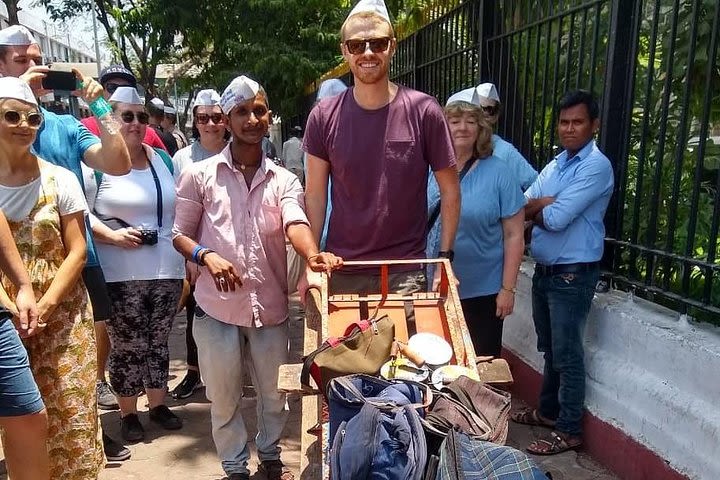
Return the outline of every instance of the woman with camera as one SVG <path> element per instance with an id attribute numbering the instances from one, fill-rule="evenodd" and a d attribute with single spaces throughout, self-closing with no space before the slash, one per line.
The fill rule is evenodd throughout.
<path id="1" fill-rule="evenodd" d="M 138 417 L 137 398 L 144 388 L 148 396 L 150 420 L 169 430 L 182 428 L 182 422 L 165 404 L 169 364 L 168 339 L 185 275 L 183 258 L 172 247 L 171 233 L 175 204 L 175 174 L 170 157 L 142 143 L 149 119 L 138 93 L 133 87 L 119 87 L 109 99 L 131 158 L 132 168 L 128 174 L 120 176 L 104 175 L 97 173 L 85 174 L 86 194 L 93 217 L 91 221 L 98 244 L 98 254 L 107 282 L 113 313 L 112 319 L 106 322 L 111 344 L 109 367 L 110 384 L 118 398 L 122 419 L 121 434 L 127 442 L 137 442 L 144 439 L 144 429 Z"/>
<path id="2" fill-rule="evenodd" d="M 38 158 L 30 149 L 44 125 L 44 117 L 28 84 L 18 78 L 4 77 L 0 79 L 0 207 L 5 215 L 25 268 L 29 274 L 37 302 L 36 329 L 19 329 L 27 355 L 22 348 L 9 358 L 16 367 L 29 363 L 37 388 L 28 376 L 20 383 L 19 369 L 12 379 L 4 378 L 5 387 L 16 385 L 14 391 L 4 392 L 2 404 L 10 403 L 13 408 L 0 414 L 29 414 L 42 411 L 43 402 L 47 412 L 47 445 L 43 434 L 46 426 L 41 414 L 30 424 L 24 426 L 26 435 L 18 437 L 17 425 L 11 425 L 11 453 L 11 478 L 49 478 L 63 480 L 96 479 L 104 461 L 95 399 L 96 353 L 92 312 L 81 274 L 87 256 L 84 218 L 86 205 L 80 185 L 72 172 Z M 0 276 L 0 304 L 19 317 L 15 304 L 24 295 L 12 281 L 12 277 L 4 274 Z M 20 452 L 24 448 L 48 449 L 49 469 L 44 452 Z M 17 466 L 18 452 L 30 463 Z M 27 433 L 37 435 L 37 442 L 30 442 Z M 42 401 L 33 394 L 39 390 Z"/>

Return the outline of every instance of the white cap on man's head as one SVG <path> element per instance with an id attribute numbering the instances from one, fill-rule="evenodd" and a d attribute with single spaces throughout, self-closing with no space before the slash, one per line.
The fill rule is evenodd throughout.
<path id="1" fill-rule="evenodd" d="M 36 99 L 29 85 L 24 80 L 14 77 L 0 77 L 0 99 L 14 99 L 37 106 L 38 104 Z"/>
<path id="2" fill-rule="evenodd" d="M 476 87 L 477 95 L 497 102 L 497 103 L 501 103 L 499 95 L 497 89 L 493 83 L 482 83 Z"/>
<path id="3" fill-rule="evenodd" d="M 376 14 L 387 21 L 388 23 L 392 24 L 388 10 L 384 0 L 360 0 L 351 11 L 347 18 L 359 13 L 363 13 L 367 12 Z"/>
<path id="4" fill-rule="evenodd" d="M 223 111 L 226 115 L 230 113 L 235 106 L 239 104 L 254 98 L 260 90 L 260 86 L 259 83 L 244 75 L 242 75 L 232 80 L 230 84 L 226 88 L 223 93 L 220 100 L 220 104 Z"/>
<path id="5" fill-rule="evenodd" d="M 471 87 L 460 91 L 450 96 L 446 102 L 446 106 L 456 102 L 464 102 L 472 104 L 478 106 L 480 106 L 477 92 L 475 87 Z"/>
<path id="6" fill-rule="evenodd" d="M 206 89 L 198 92 L 194 101 L 193 108 L 200 106 L 211 106 L 220 105 L 221 98 L 218 92 L 212 89 Z"/>
<path id="7" fill-rule="evenodd" d="M 177 112 L 175 108 L 171 106 L 164 106 L 164 113 L 168 115 L 175 115 Z"/>
<path id="8" fill-rule="evenodd" d="M 7 46 L 26 46 L 38 43 L 30 30 L 24 26 L 18 25 L 14 25 L 1 30 L 0 31 L 0 45 Z"/>
<path id="9" fill-rule="evenodd" d="M 128 86 L 119 86 L 115 91 L 109 99 L 110 102 L 116 102 L 129 104 L 136 105 L 143 105 L 143 103 L 136 89 L 136 88 Z"/>
<path id="10" fill-rule="evenodd" d="M 317 92 L 317 96 L 316 100 L 322 100 L 320 99 L 331 97 L 340 94 L 348 88 L 342 80 L 338 79 L 329 79 L 322 82 Z"/>
<path id="11" fill-rule="evenodd" d="M 164 106 L 164 102 L 160 99 L 158 98 L 154 98 L 150 100 L 150 103 L 156 108 L 164 110 L 165 104 Z"/>

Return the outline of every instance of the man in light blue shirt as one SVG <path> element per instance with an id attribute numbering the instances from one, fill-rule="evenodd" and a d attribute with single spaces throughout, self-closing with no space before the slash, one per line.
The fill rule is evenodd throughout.
<path id="1" fill-rule="evenodd" d="M 611 162 L 598 148 L 593 138 L 599 126 L 599 108 L 593 94 L 580 90 L 566 93 L 559 103 L 558 135 L 564 150 L 546 166 L 525 194 L 528 199 L 525 218 L 533 222 L 531 252 L 536 262 L 532 293 L 533 318 L 538 339 L 538 350 L 543 352 L 545 361 L 543 384 L 538 409 L 525 410 L 512 415 L 515 422 L 551 427 L 554 431 L 546 437 L 530 444 L 527 450 L 537 454 L 555 454 L 582 445 L 581 424 L 584 406 L 585 382 L 583 332 L 599 275 L 599 262 L 602 257 L 605 231 L 603 220 L 613 191 L 614 180 Z"/>

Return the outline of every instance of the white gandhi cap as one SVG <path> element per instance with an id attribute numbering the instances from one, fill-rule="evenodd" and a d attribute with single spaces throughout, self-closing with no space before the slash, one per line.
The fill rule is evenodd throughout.
<path id="1" fill-rule="evenodd" d="M 363 13 L 367 12 L 376 14 L 387 21 L 388 23 L 392 23 L 384 0 L 360 0 L 351 11 L 347 18 L 359 13 Z"/>
<path id="2" fill-rule="evenodd" d="M 501 103 L 499 95 L 497 89 L 493 83 L 482 83 L 476 87 L 477 95 L 497 102 L 497 103 Z"/>
<path id="3" fill-rule="evenodd" d="M 475 105 L 479 107 L 480 106 L 478 97 L 477 92 L 475 87 L 471 87 L 456 93 L 449 97 L 446 103 L 446 106 L 456 102 L 464 102 L 469 103 Z"/>
<path id="4" fill-rule="evenodd" d="M 340 79 L 329 79 L 322 82 L 317 92 L 317 100 L 334 96 L 340 94 L 348 88 Z"/>
<path id="5" fill-rule="evenodd" d="M 0 31 L 0 45 L 7 46 L 26 46 L 38 43 L 29 29 L 23 26 L 18 25 L 14 25 L 1 30 Z"/>
<path id="6" fill-rule="evenodd" d="M 110 102 L 116 102 L 129 104 L 136 105 L 144 105 L 137 91 L 134 87 L 126 86 L 119 86 L 115 91 L 109 99 Z"/>
<path id="7" fill-rule="evenodd" d="M 235 106 L 251 99 L 255 98 L 260 89 L 259 83 L 243 75 L 233 79 L 231 83 L 225 89 L 221 97 L 220 104 L 223 111 L 226 115 L 230 113 Z"/>
<path id="8" fill-rule="evenodd" d="M 36 99 L 30 87 L 25 81 L 15 77 L 0 77 L 0 99 L 14 99 L 37 106 L 38 104 Z"/>
<path id="9" fill-rule="evenodd" d="M 206 89 L 198 92 L 194 101 L 193 108 L 200 106 L 211 106 L 220 105 L 221 98 L 218 92 L 212 89 Z"/>

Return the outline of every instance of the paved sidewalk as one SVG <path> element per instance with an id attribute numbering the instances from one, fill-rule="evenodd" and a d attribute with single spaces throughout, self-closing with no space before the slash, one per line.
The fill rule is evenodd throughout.
<path id="1" fill-rule="evenodd" d="M 224 478 L 212 441 L 209 414 L 209 404 L 204 395 L 204 389 L 199 389 L 191 398 L 177 402 L 169 398 L 168 404 L 185 422 L 182 430 L 171 432 L 162 431 L 154 424 L 149 423 L 147 413 L 141 413 L 140 418 L 146 429 L 146 442 L 130 446 L 133 456 L 126 462 L 108 464 L 100 476 L 100 480 L 159 480 L 198 479 L 219 480 Z M 554 480 L 612 480 L 616 479 L 584 453 L 568 452 L 552 457 L 536 457 L 542 468 L 552 474 Z M 291 397 L 289 401 L 290 415 L 282 444 L 284 461 L 299 480 L 301 414 L 299 397 Z M 183 378 L 185 371 L 184 357 L 185 351 L 185 318 L 184 313 L 177 317 L 170 339 L 170 389 Z M 299 361 L 302 344 L 302 327 L 297 302 L 294 302 L 290 329 L 291 361 Z M 544 429 L 516 425 L 511 422 L 508 444 L 522 449 Z M 254 390 L 247 386 L 243 403 L 243 411 L 252 437 L 256 431 Z M 119 439 L 119 412 L 102 412 L 101 417 L 104 428 L 114 439 Z M 250 467 L 253 472 L 258 468 L 254 450 Z M 146 412 L 145 397 L 141 397 L 139 405 L 142 411 Z M 250 478 L 264 480 L 264 476 L 256 474 Z M 6 475 L 0 474 L 0 480 L 6 480 Z M 5 469 L 0 465 L 0 472 Z"/>

